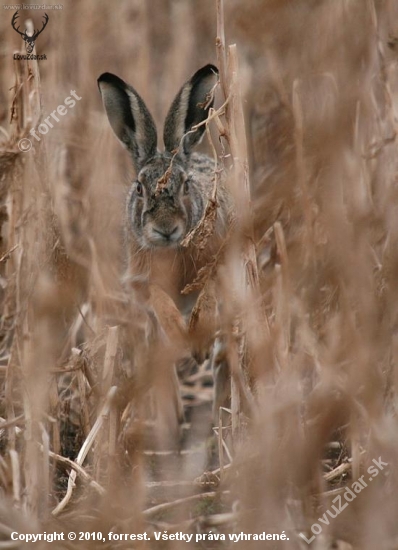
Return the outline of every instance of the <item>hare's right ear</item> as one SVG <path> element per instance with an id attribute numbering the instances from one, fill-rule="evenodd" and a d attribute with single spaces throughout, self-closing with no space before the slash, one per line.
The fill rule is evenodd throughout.
<path id="1" fill-rule="evenodd" d="M 111 126 L 115 134 L 123 144 L 131 153 L 137 173 L 149 159 L 156 154 L 157 146 L 157 134 L 154 121 L 145 104 L 134 88 L 128 85 L 120 78 L 110 73 L 103 73 L 98 80 L 98 84 L 102 97 L 104 106 Z"/>
<path id="2" fill-rule="evenodd" d="M 164 128 L 164 142 L 166 151 L 171 152 L 179 148 L 179 156 L 187 159 L 192 151 L 193 148 L 201 139 L 205 130 L 205 125 L 203 125 L 193 132 L 192 127 L 207 119 L 209 108 L 213 106 L 214 101 L 211 92 L 217 82 L 218 76 L 218 70 L 214 65 L 208 64 L 196 72 L 189 81 L 184 84 L 174 100 L 167 115 Z"/>

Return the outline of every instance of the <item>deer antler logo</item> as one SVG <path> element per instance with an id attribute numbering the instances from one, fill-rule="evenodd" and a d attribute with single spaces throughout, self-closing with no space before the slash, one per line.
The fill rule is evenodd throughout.
<path id="1" fill-rule="evenodd" d="M 33 35 L 31 36 L 27 35 L 26 31 L 22 32 L 19 29 L 19 25 L 16 29 L 16 25 L 19 11 L 18 11 L 13 15 L 11 24 L 14 30 L 20 34 L 25 42 L 26 51 L 29 55 L 33 51 L 37 37 L 39 36 L 46 26 L 48 22 L 49 18 L 45 12 L 44 16 L 44 20 L 42 28 L 39 30 L 34 30 Z"/>

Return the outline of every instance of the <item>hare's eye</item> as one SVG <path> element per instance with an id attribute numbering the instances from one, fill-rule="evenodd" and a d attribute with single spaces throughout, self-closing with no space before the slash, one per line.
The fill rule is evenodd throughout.
<path id="1" fill-rule="evenodd" d="M 189 192 L 189 181 L 188 179 L 186 180 L 185 181 L 183 185 L 183 190 L 184 194 L 188 194 Z"/>
<path id="2" fill-rule="evenodd" d="M 141 183 L 139 182 L 137 182 L 136 189 L 137 195 L 141 197 L 143 194 L 143 187 Z"/>

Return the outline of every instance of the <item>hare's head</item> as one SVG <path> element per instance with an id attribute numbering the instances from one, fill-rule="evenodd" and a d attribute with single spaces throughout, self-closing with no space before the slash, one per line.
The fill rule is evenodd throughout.
<path id="1" fill-rule="evenodd" d="M 176 246 L 201 218 L 206 200 L 199 176 L 200 171 L 206 172 L 206 161 L 192 163 L 191 154 L 194 147 L 201 139 L 205 129 L 204 124 L 192 131 L 193 127 L 207 118 L 209 108 L 214 104 L 212 91 L 217 81 L 218 70 L 212 65 L 207 65 L 194 74 L 190 80 L 184 84 L 172 103 L 165 122 L 163 136 L 165 151 L 160 153 L 157 148 L 157 131 L 152 117 L 143 101 L 136 91 L 117 76 L 107 73 L 100 76 L 98 83 L 110 124 L 119 139 L 131 154 L 136 173 L 136 179 L 131 189 L 128 212 L 130 226 L 140 246 L 144 248 Z"/>

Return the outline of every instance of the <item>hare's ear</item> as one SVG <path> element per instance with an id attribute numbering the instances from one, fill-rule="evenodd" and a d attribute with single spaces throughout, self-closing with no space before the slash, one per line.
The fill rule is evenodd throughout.
<path id="1" fill-rule="evenodd" d="M 185 83 L 177 95 L 173 102 L 166 118 L 164 129 L 164 143 L 166 151 L 171 152 L 179 148 L 179 154 L 183 157 L 188 157 L 192 151 L 193 147 L 199 142 L 203 135 L 205 128 L 204 124 L 194 132 L 188 133 L 192 127 L 206 119 L 208 115 L 209 108 L 213 106 L 214 100 L 210 93 L 217 82 L 218 74 L 218 69 L 213 65 L 209 64 L 196 72 L 189 81 Z"/>
<path id="2" fill-rule="evenodd" d="M 134 88 L 128 85 L 121 78 L 109 73 L 103 73 L 98 80 L 98 84 L 102 97 L 104 106 L 111 126 L 115 134 L 123 144 L 131 153 L 136 170 L 139 171 L 146 162 L 150 158 L 156 154 L 157 142 L 157 134 L 154 121 L 145 104 Z"/>

